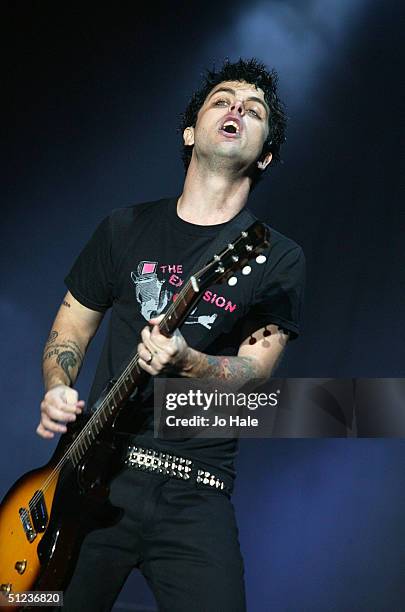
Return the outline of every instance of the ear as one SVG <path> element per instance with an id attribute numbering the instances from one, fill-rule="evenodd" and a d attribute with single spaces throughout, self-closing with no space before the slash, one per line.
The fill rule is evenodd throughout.
<path id="1" fill-rule="evenodd" d="M 186 127 L 183 133 L 183 137 L 184 143 L 186 146 L 190 146 L 194 145 L 194 128 L 192 127 Z"/>
<path id="2" fill-rule="evenodd" d="M 270 151 L 264 158 L 263 160 L 257 162 L 257 166 L 260 170 L 264 171 L 270 163 L 272 159 L 272 154 Z"/>

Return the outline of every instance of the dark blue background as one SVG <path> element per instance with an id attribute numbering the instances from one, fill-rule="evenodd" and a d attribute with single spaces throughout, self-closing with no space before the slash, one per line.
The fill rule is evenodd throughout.
<path id="1" fill-rule="evenodd" d="M 1 73 L 4 141 L 1 238 L 3 263 L 1 278 L 2 363 L 1 368 L 3 409 L 0 460 L 0 489 L 2 494 L 21 473 L 47 461 L 54 445 L 34 435 L 42 396 L 41 351 L 65 289 L 62 279 L 98 222 L 110 209 L 181 192 L 183 176 L 180 154 L 181 136 L 176 130 L 180 115 L 203 69 L 224 59 L 255 56 L 280 71 L 280 89 L 290 116 L 288 141 L 283 152 L 284 164 L 270 170 L 249 201 L 256 214 L 304 246 L 308 267 L 303 334 L 289 348 L 276 375 L 301 377 L 404 376 L 404 217 L 400 205 L 400 155 L 403 150 L 400 129 L 400 80 L 404 71 L 403 22 L 399 3 L 376 0 L 267 2 L 173 3 L 136 7 L 134 3 L 85 4 L 24 2 L 4 2 L 2 14 L 3 39 L 7 44 Z M 246 564 L 249 612 L 265 611 L 403 610 L 405 545 L 404 441 L 391 439 L 303 440 L 245 440 L 241 446 L 235 503 Z M 117 603 L 140 610 L 154 603 L 140 576 L 132 575 Z M 77 388 L 86 398 L 105 329 L 105 322 L 89 351 Z"/>

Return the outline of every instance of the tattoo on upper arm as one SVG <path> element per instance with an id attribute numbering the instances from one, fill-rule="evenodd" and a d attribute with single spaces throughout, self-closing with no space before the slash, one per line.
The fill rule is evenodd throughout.
<path id="1" fill-rule="evenodd" d="M 201 359 L 196 375 L 209 378 L 213 377 L 222 380 L 229 380 L 233 379 L 240 380 L 249 380 L 261 377 L 259 366 L 256 360 L 249 357 L 235 356 L 237 357 L 213 356 L 205 354 L 201 354 Z"/>

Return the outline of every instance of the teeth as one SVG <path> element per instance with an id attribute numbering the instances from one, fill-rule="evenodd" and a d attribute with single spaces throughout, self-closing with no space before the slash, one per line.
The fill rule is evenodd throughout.
<path id="1" fill-rule="evenodd" d="M 229 125 L 234 126 L 236 129 L 238 133 L 239 131 L 239 126 L 237 122 L 231 120 L 227 120 L 223 125 L 222 128 L 224 128 Z"/>

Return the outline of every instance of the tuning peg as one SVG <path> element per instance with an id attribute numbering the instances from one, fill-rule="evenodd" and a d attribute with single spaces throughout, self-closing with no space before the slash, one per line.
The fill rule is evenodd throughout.
<path id="1" fill-rule="evenodd" d="M 242 231 L 241 234 L 242 237 L 245 238 L 248 236 L 248 232 L 244 231 Z"/>
<path id="2" fill-rule="evenodd" d="M 222 274 L 225 270 L 224 266 L 221 263 L 216 270 L 216 272 L 218 272 Z"/>
<path id="3" fill-rule="evenodd" d="M 251 252 L 253 250 L 253 246 L 248 244 L 246 245 L 245 246 L 246 250 L 249 252 Z"/>
<path id="4" fill-rule="evenodd" d="M 249 275 L 251 271 L 251 267 L 248 265 L 247 265 L 243 267 L 242 272 L 243 275 Z"/>
<path id="5" fill-rule="evenodd" d="M 228 285 L 230 286 L 234 286 L 236 285 L 238 281 L 237 277 L 233 276 L 228 279 Z"/>
<path id="6" fill-rule="evenodd" d="M 266 260 L 267 259 L 266 256 L 262 255 L 258 255 L 256 258 L 256 262 L 259 264 L 263 264 Z"/>
<path id="7" fill-rule="evenodd" d="M 236 255 L 232 255 L 232 259 L 234 262 L 238 262 L 239 261 L 239 257 Z"/>

